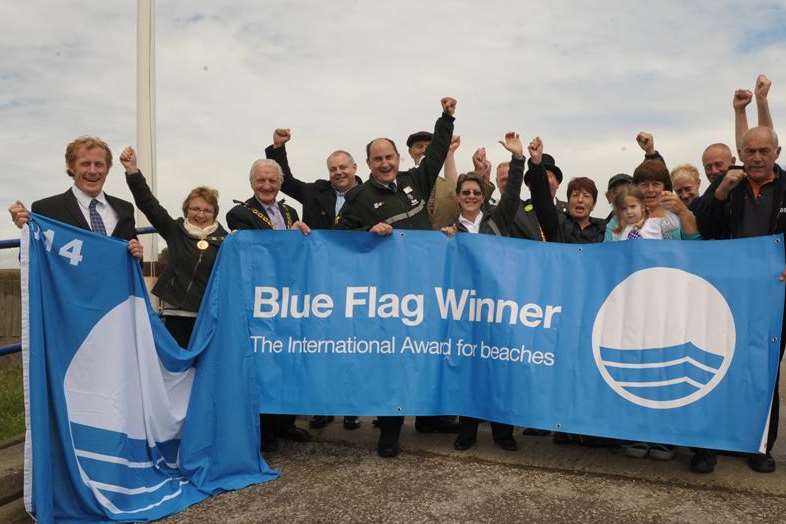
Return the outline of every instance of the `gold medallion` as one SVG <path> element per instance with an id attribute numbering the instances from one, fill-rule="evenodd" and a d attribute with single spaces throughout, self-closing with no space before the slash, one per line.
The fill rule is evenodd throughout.
<path id="1" fill-rule="evenodd" d="M 202 251 L 206 250 L 209 247 L 209 243 L 205 240 L 203 239 L 198 241 L 196 245 L 198 249 Z"/>

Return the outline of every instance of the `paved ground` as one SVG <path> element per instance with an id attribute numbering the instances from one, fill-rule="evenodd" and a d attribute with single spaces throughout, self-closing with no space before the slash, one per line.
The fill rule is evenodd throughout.
<path id="1" fill-rule="evenodd" d="M 786 522 L 786 463 L 779 459 L 779 470 L 770 476 L 753 473 L 742 458 L 723 456 L 714 475 L 700 476 L 688 472 L 689 453 L 682 449 L 674 461 L 658 462 L 646 459 L 631 459 L 614 450 L 552 445 L 549 438 L 516 436 L 522 448 L 517 452 L 506 452 L 492 445 L 488 426 L 481 426 L 478 446 L 464 453 L 452 450 L 452 435 L 417 435 L 409 424 L 402 435 L 403 453 L 398 459 L 379 459 L 373 451 L 377 434 L 368 419 L 364 419 L 364 427 L 355 432 L 346 432 L 338 422 L 315 434 L 317 442 L 306 444 L 288 443 L 278 454 L 270 456 L 270 463 L 282 472 L 280 480 L 215 497 L 165 521 L 171 523 L 207 522 L 226 523 L 305 521 L 375 521 L 398 522 L 427 521 L 506 522 L 517 520 L 532 522 Z"/>

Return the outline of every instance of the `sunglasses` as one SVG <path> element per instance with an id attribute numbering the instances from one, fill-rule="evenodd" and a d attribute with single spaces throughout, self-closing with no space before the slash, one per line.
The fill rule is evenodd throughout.
<path id="1" fill-rule="evenodd" d="M 463 196 L 468 196 L 472 195 L 477 196 L 481 196 L 482 192 L 478 190 L 463 190 L 459 193 Z"/>

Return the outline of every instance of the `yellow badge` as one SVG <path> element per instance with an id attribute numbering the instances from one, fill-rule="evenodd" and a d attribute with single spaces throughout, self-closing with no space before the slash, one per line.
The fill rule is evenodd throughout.
<path id="1" fill-rule="evenodd" d="M 524 211 L 528 213 L 533 211 L 534 208 L 532 204 L 531 203 L 524 205 Z"/>
<path id="2" fill-rule="evenodd" d="M 209 243 L 205 240 L 203 239 L 198 241 L 196 245 L 199 250 L 203 251 L 207 249 L 209 245 Z"/>

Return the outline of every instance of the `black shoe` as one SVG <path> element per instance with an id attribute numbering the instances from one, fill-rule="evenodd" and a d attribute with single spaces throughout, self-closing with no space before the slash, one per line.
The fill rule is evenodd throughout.
<path id="1" fill-rule="evenodd" d="M 399 438 L 399 430 L 387 433 L 381 432 L 378 442 L 377 452 L 380 457 L 387 458 L 394 458 L 400 453 Z"/>
<path id="2" fill-rule="evenodd" d="M 277 438 L 273 437 L 271 438 L 263 438 L 261 444 L 260 450 L 264 453 L 276 453 L 279 449 L 279 443 Z"/>
<path id="3" fill-rule="evenodd" d="M 307 431 L 301 428 L 296 427 L 294 424 L 283 429 L 277 436 L 282 439 L 298 442 L 307 442 L 311 440 L 311 434 Z"/>
<path id="4" fill-rule="evenodd" d="M 325 427 L 334 420 L 334 416 L 314 415 L 309 422 L 309 428 L 314 429 L 321 429 Z"/>
<path id="5" fill-rule="evenodd" d="M 547 436 L 551 434 L 551 432 L 546 430 L 542 430 L 534 428 L 525 428 L 522 433 L 523 435 L 528 436 L 534 436 L 538 437 Z"/>
<path id="6" fill-rule="evenodd" d="M 714 471 L 717 461 L 717 456 L 713 453 L 705 451 L 696 451 L 692 457 L 690 463 L 690 471 L 701 474 L 708 474 Z"/>
<path id="7" fill-rule="evenodd" d="M 748 461 L 749 466 L 755 471 L 761 473 L 770 473 L 774 472 L 776 468 L 776 464 L 773 458 L 769 452 L 762 454 L 754 454 L 749 456 Z"/>
<path id="8" fill-rule="evenodd" d="M 509 438 L 495 439 L 494 441 L 496 445 L 507 451 L 517 451 L 518 449 L 517 442 L 511 437 Z"/>
<path id="9" fill-rule="evenodd" d="M 552 438 L 553 444 L 558 445 L 565 445 L 573 443 L 573 439 L 571 434 L 564 433 L 560 432 L 554 432 Z"/>
<path id="10" fill-rule="evenodd" d="M 476 443 L 476 437 L 464 435 L 459 434 L 456 438 L 454 442 L 454 449 L 461 451 L 464 451 L 473 447 Z"/>
<path id="11" fill-rule="evenodd" d="M 602 437 L 588 436 L 577 435 L 572 439 L 582 446 L 593 448 L 610 448 L 619 447 L 621 441 L 614 439 Z"/>
<path id="12" fill-rule="evenodd" d="M 356 416 L 345 416 L 343 420 L 343 425 L 344 429 L 349 430 L 357 430 L 360 426 L 360 422 Z"/>

